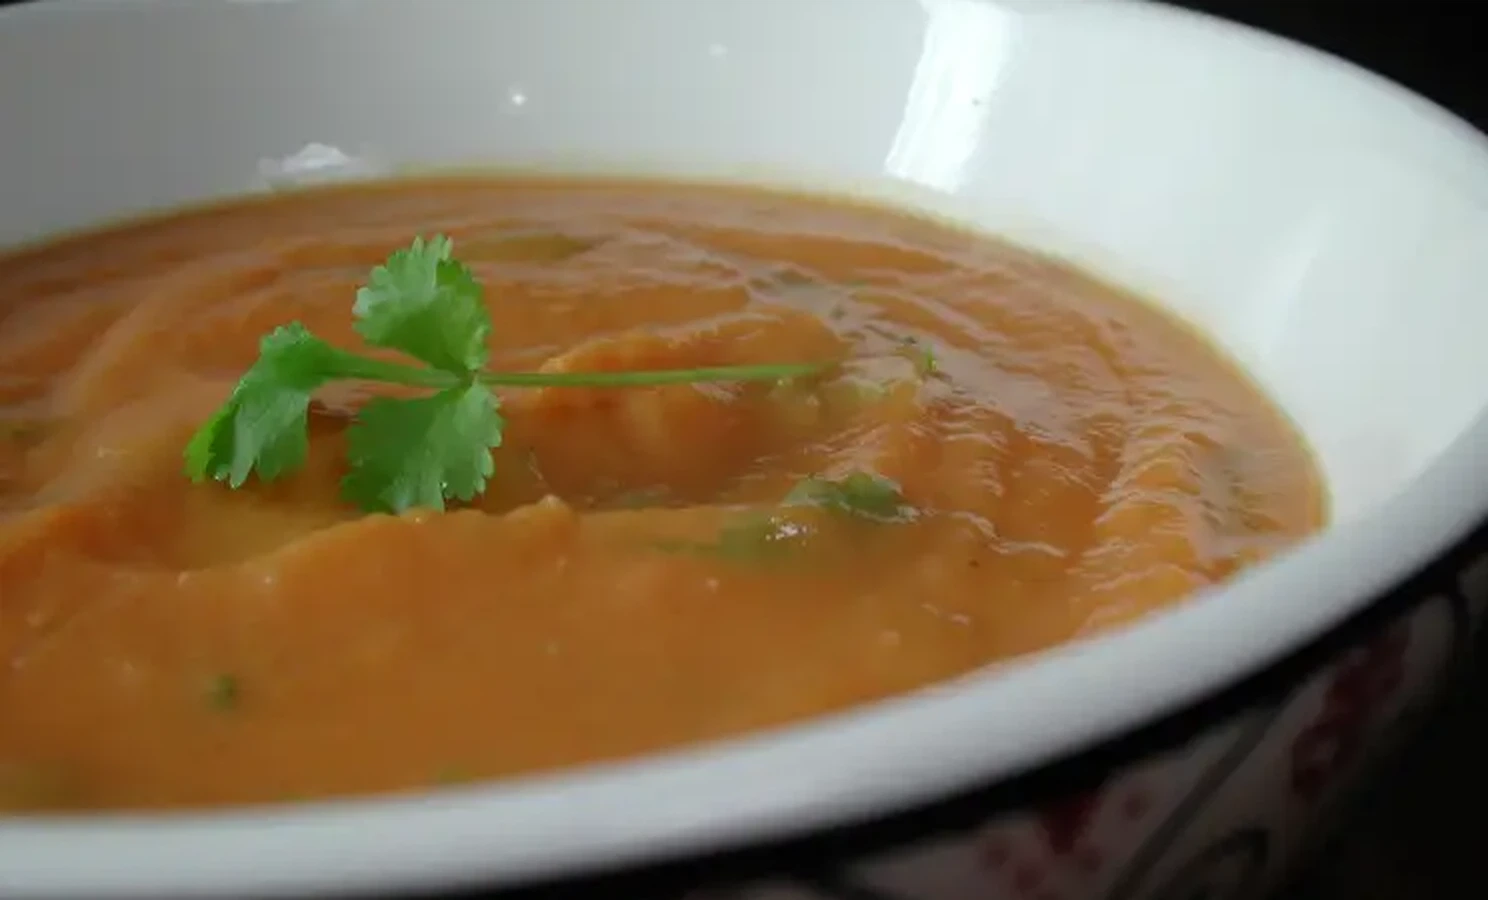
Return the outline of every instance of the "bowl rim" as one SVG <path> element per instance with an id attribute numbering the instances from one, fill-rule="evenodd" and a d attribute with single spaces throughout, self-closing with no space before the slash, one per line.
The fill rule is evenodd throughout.
<path id="1" fill-rule="evenodd" d="M 43 896 L 279 895 L 519 884 L 556 877 L 575 877 L 772 840 L 787 840 L 1018 778 L 1228 692 L 1305 645 L 1325 646 L 1342 621 L 1367 621 L 1374 600 L 1439 568 L 1440 556 L 1481 526 L 1486 500 L 1461 486 L 1488 482 L 1488 413 L 1480 413 L 1469 427 L 1400 495 L 1226 585 L 1128 626 L 925 689 L 799 724 L 635 759 L 463 788 L 278 807 L 241 807 L 203 812 L 0 818 L 0 893 Z M 1178 42 L 1240 41 L 1307 74 L 1343 74 L 1480 157 L 1488 169 L 1488 140 L 1473 127 L 1420 95 L 1324 51 L 1199 12 L 1120 0 L 1085 0 Z M 0 29 L 23 19 L 68 16 L 121 7 L 161 10 L 180 0 L 50 0 L 0 9 Z M 1040 708 L 1068 699 L 1071 683 L 1085 691 L 1088 712 L 1079 718 L 1013 716 L 1021 728 L 1015 736 L 997 726 L 1009 710 Z M 1292 602 L 1299 585 L 1307 585 L 1308 604 Z M 1307 574 L 1320 571 L 1339 573 L 1323 582 Z M 1202 637 L 1223 632 L 1222 648 Z"/>

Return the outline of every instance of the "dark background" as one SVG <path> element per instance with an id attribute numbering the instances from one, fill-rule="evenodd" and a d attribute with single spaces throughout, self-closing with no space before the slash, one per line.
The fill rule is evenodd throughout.
<path id="1" fill-rule="evenodd" d="M 1488 879 L 1476 862 L 1488 843 L 1488 827 L 1475 819 L 1477 811 L 1488 808 L 1488 731 L 1482 727 L 1488 705 L 1488 667 L 1480 666 L 1480 674 L 1447 704 L 1441 716 L 1378 787 L 1363 798 L 1355 817 L 1287 900 L 1481 900 L 1488 896 Z M 1218 15 L 1312 44 L 1375 70 L 1431 98 L 1488 131 L 1488 29 L 1474 27 L 1488 16 L 1474 14 L 1477 7 L 1488 8 L 1488 0 L 1172 0 L 1172 4 Z M 0 0 L 1 7 L 21 0 Z"/>
<path id="2" fill-rule="evenodd" d="M 1488 53 L 1484 52 L 1485 31 L 1473 28 L 1477 21 L 1488 23 L 1488 15 L 1476 13 L 1477 0 L 1174 0 L 1169 4 L 1207 12 L 1291 37 L 1322 48 L 1380 72 L 1445 105 L 1483 127 L 1488 125 L 1488 92 L 1482 88 L 1488 75 Z"/>

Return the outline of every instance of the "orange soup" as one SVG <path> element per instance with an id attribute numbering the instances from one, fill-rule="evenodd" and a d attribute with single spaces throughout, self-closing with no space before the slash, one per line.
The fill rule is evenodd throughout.
<path id="1" fill-rule="evenodd" d="M 1320 528 L 1326 513 L 1319 476 L 1297 433 L 1238 370 L 1182 325 L 1068 265 L 901 213 L 751 190 L 649 183 L 464 177 L 309 190 L 184 212 L 23 250 L 0 263 L 0 810 L 215 806 L 396 790 L 621 758 L 800 720 L 912 689 L 1133 620 L 1226 578 Z M 393 250 L 443 234 L 480 287 L 491 325 L 481 342 L 488 372 L 607 373 L 784 363 L 821 363 L 809 376 L 620 386 L 494 386 L 478 427 L 402 405 L 364 452 L 353 433 L 375 408 L 418 392 L 356 377 L 309 385 L 303 460 L 275 477 L 193 481 L 183 473 L 183 450 L 256 360 L 263 336 L 293 321 L 329 344 L 385 361 L 408 358 L 369 344 L 358 290 Z M 367 511 L 347 499 L 347 468 L 372 451 L 409 468 L 401 484 L 439 496 L 490 458 L 490 476 L 468 499 Z M 263 421 L 245 413 L 218 435 L 241 448 Z M 495 427 L 501 442 L 488 457 L 473 431 Z M 433 465 L 449 447 L 464 455 L 443 469 Z"/>

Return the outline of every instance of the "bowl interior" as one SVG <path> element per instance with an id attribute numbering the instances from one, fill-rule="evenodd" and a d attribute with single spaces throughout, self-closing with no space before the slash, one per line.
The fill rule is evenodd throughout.
<path id="1" fill-rule="evenodd" d="M 1087 264 L 1171 308 L 1214 336 L 1284 405 L 1314 445 L 1331 485 L 1340 532 L 1238 584 L 1146 624 L 924 697 L 739 745 L 491 791 L 433 805 L 380 800 L 381 818 L 335 810 L 298 818 L 48 825 L 0 825 L 0 871 L 58 895 L 189 892 L 426 884 L 448 877 L 516 877 L 636 858 L 858 815 L 1024 768 L 1223 684 L 1336 620 L 1439 547 L 1483 505 L 1453 486 L 1483 475 L 1488 358 L 1478 352 L 1488 310 L 1474 295 L 1488 277 L 1488 153 L 1477 132 L 1388 84 L 1278 41 L 1138 3 L 1029 0 L 625 0 L 317 0 L 207 4 L 188 0 L 55 0 L 0 13 L 0 245 L 127 214 L 262 188 L 291 168 L 331 162 L 321 174 L 484 163 L 760 181 L 882 198 L 1008 236 Z"/>

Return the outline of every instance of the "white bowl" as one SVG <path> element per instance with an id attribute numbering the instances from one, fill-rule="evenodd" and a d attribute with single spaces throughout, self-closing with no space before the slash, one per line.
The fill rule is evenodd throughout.
<path id="1" fill-rule="evenodd" d="M 429 795 L 208 814 L 0 819 L 0 897 L 301 895 L 562 882 L 579 896 L 772 898 L 1168 898 L 1202 882 L 1223 898 L 1247 896 L 1281 879 L 1380 746 L 1388 745 L 1446 677 L 1485 598 L 1482 523 L 1488 510 L 1488 357 L 1479 352 L 1488 312 L 1478 295 L 1488 276 L 1488 145 L 1465 124 L 1387 82 L 1321 54 L 1250 31 L 1143 3 L 1096 0 L 221 0 L 56 0 L 0 10 L 0 243 L 265 185 L 280 176 L 369 174 L 407 165 L 498 163 L 741 179 L 869 195 L 948 216 L 1074 258 L 1159 299 L 1219 338 L 1293 414 L 1319 453 L 1335 496 L 1337 525 L 1285 558 L 1138 625 L 939 687 L 785 730 L 636 761 Z"/>

